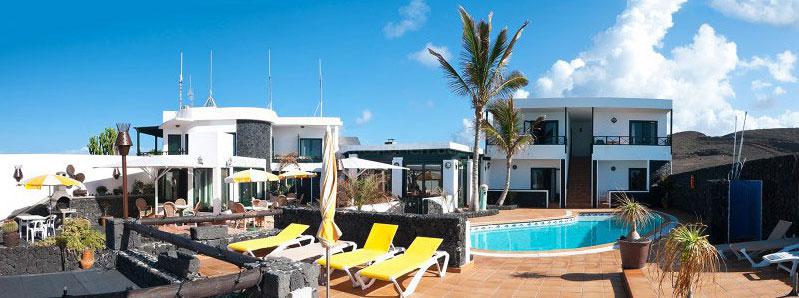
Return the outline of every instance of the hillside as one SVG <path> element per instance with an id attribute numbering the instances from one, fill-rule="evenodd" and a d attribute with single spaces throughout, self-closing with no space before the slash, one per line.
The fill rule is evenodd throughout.
<path id="1" fill-rule="evenodd" d="M 733 134 L 715 137 L 711 137 L 695 131 L 678 132 L 673 135 L 673 173 L 680 173 L 701 168 L 731 163 L 732 155 Z M 742 159 L 751 160 L 799 152 L 799 128 L 780 128 L 776 129 L 769 129 L 749 130 L 745 131 Z"/>

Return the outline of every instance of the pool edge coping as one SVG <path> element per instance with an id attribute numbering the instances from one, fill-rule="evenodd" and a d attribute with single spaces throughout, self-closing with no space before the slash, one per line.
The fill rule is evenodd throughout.
<path id="1" fill-rule="evenodd" d="M 550 250 L 537 252 L 535 251 L 526 251 L 514 252 L 486 250 L 471 248 L 471 255 L 492 257 L 509 258 L 531 258 L 552 257 L 569 256 L 600 253 L 618 249 L 618 243 L 609 243 L 586 247 L 571 249 Z M 664 212 L 652 210 L 652 212 L 660 215 L 669 220 L 662 223 L 656 231 L 651 231 L 643 236 L 653 241 L 659 238 L 675 227 L 679 222 L 675 216 Z M 567 218 L 575 218 L 583 214 L 605 214 L 610 213 L 605 211 L 567 211 L 567 216 L 556 218 L 550 218 L 518 222 L 504 223 L 507 224 L 513 224 L 563 220 Z M 501 224 L 489 224 L 492 225 L 502 225 Z"/>

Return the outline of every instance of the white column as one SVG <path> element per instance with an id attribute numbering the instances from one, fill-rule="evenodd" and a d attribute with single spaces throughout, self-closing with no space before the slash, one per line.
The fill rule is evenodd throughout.
<path id="1" fill-rule="evenodd" d="M 467 177 L 466 178 L 466 196 L 465 194 L 466 201 L 470 206 L 474 206 L 476 202 L 477 201 L 473 201 L 472 192 L 472 188 L 473 180 L 472 182 L 473 164 L 474 160 L 468 160 L 466 163 L 465 167 Z"/>
<path id="2" fill-rule="evenodd" d="M 194 206 L 196 203 L 195 201 L 196 197 L 194 193 L 194 169 L 189 168 L 191 169 L 187 169 L 187 202 L 190 206 Z"/>
<path id="3" fill-rule="evenodd" d="M 402 186 L 403 184 L 403 170 L 392 170 L 392 195 L 396 197 L 401 197 L 403 190 Z M 392 165 L 403 166 L 403 157 L 395 157 L 392 161 Z"/>
<path id="4" fill-rule="evenodd" d="M 215 213 L 221 212 L 222 208 L 221 199 L 221 191 L 222 187 L 221 183 L 225 183 L 220 180 L 221 174 L 221 168 L 216 167 L 212 169 L 212 191 L 211 195 L 214 212 Z"/>
<path id="5" fill-rule="evenodd" d="M 448 206 L 449 210 L 453 210 L 457 207 L 458 187 L 458 162 L 457 158 L 452 160 L 443 160 L 443 171 L 442 176 L 443 190 L 448 197 L 444 200 L 451 206 Z"/>

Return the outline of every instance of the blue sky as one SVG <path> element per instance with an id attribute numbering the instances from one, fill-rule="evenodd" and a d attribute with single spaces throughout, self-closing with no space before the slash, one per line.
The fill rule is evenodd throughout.
<path id="1" fill-rule="evenodd" d="M 472 114 L 467 100 L 450 94 L 441 71 L 414 54 L 429 45 L 458 57 L 460 29 L 456 8 L 461 4 L 476 17 L 484 17 L 492 10 L 495 29 L 506 26 L 515 29 L 525 20 L 532 22 L 517 44 L 509 69 L 522 70 L 530 79 L 529 96 L 642 96 L 674 98 L 678 129 L 720 134 L 732 131 L 731 118 L 747 109 L 753 116 L 751 127 L 799 126 L 798 90 L 795 67 L 799 46 L 799 15 L 786 14 L 783 6 L 799 7 L 796 0 L 765 3 L 732 0 L 682 1 L 440 1 L 196 1 L 183 3 L 140 1 L 136 5 L 111 2 L 8 3 L 0 14 L 0 98 L 0 153 L 81 152 L 88 137 L 121 120 L 137 126 L 159 124 L 162 111 L 177 108 L 178 54 L 184 50 L 186 78 L 190 73 L 198 105 L 208 96 L 208 53 L 214 49 L 214 96 L 220 106 L 266 106 L 266 51 L 272 51 L 274 109 L 282 116 L 311 116 L 318 101 L 317 59 L 322 58 L 325 83 L 325 115 L 340 116 L 345 123 L 345 135 L 358 136 L 364 143 L 378 143 L 389 137 L 403 142 L 446 141 L 457 137 Z"/>

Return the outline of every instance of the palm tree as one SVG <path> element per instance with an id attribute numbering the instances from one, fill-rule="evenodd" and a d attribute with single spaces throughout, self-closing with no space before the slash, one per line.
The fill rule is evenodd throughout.
<path id="1" fill-rule="evenodd" d="M 659 253 L 657 260 L 661 268 L 658 274 L 658 278 L 661 292 L 667 277 L 673 289 L 674 297 L 692 297 L 695 291 L 708 280 L 715 281 L 715 272 L 719 271 L 721 263 L 718 252 L 708 240 L 708 236 L 705 232 L 706 227 L 700 223 L 680 225 L 672 230 L 666 238 Z"/>
<path id="2" fill-rule="evenodd" d="M 462 41 L 463 51 L 460 56 L 460 72 L 453 67 L 442 55 L 431 49 L 427 49 L 439 62 L 449 82 L 449 86 L 456 95 L 469 97 L 474 111 L 474 133 L 473 156 L 475 160 L 473 164 L 471 193 L 473 210 L 477 209 L 478 196 L 479 144 L 480 123 L 482 122 L 485 105 L 493 98 L 504 98 L 528 84 L 528 80 L 521 72 L 514 71 L 507 75 L 503 73 L 506 67 L 515 44 L 528 22 L 524 22 L 509 41 L 507 28 L 503 28 L 494 40 L 493 46 L 490 39 L 492 27 L 491 23 L 492 13 L 488 14 L 488 20 L 482 20 L 476 24 L 473 19 L 463 7 L 459 7 L 459 12 L 462 24 Z"/>
<path id="3" fill-rule="evenodd" d="M 515 155 L 528 145 L 532 144 L 535 140 L 535 136 L 530 132 L 522 132 L 521 124 L 524 119 L 519 109 L 515 108 L 514 102 L 512 97 L 506 100 L 499 100 L 489 104 L 487 109 L 493 119 L 493 123 L 485 119 L 481 123 L 480 127 L 485 134 L 488 141 L 506 154 L 506 179 L 503 191 L 496 204 L 502 207 L 509 191 L 512 159 Z M 533 124 L 533 128 L 537 127 L 543 121 L 544 117 L 539 117 Z"/>

